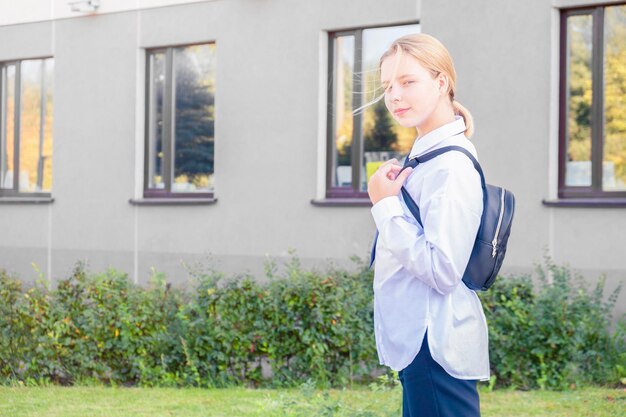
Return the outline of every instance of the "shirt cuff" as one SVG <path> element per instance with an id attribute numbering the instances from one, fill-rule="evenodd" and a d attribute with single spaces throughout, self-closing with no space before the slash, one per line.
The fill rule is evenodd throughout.
<path id="1" fill-rule="evenodd" d="M 373 206 L 371 210 L 377 228 L 380 232 L 383 225 L 390 219 L 397 216 L 402 216 L 405 214 L 398 196 L 391 196 L 382 199 Z"/>

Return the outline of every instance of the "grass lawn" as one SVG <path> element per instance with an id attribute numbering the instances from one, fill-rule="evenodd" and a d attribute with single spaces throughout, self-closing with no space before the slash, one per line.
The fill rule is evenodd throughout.
<path id="1" fill-rule="evenodd" d="M 367 389 L 321 391 L 301 389 L 287 390 L 216 389 L 212 390 L 198 389 L 76 387 L 38 387 L 34 388 L 0 387 L 0 416 L 25 417 L 170 417 L 222 416 L 227 417 L 322 417 L 400 417 L 400 390 L 374 391 Z M 572 391 L 560 392 L 535 391 L 531 392 L 506 391 L 486 392 L 481 393 L 482 417 L 605 417 L 626 417 L 626 389 L 587 388 Z"/>

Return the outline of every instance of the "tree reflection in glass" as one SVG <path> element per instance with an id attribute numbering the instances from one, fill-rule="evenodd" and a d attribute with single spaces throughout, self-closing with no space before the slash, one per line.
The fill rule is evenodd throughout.
<path id="1" fill-rule="evenodd" d="M 626 191 L 626 56 L 626 5 L 619 6 L 606 7 L 605 11 L 604 76 L 604 115 L 603 178 L 603 191 Z"/>
<path id="2" fill-rule="evenodd" d="M 214 186 L 214 134 L 215 112 L 215 44 L 203 44 L 174 49 L 174 98 L 175 106 L 174 129 L 175 134 L 174 149 L 174 182 L 172 186 L 172 192 L 181 192 L 212 191 Z"/>
<path id="3" fill-rule="evenodd" d="M 592 15 L 577 15 L 567 19 L 568 55 L 567 76 L 568 80 L 567 139 L 567 158 L 565 182 L 567 186 L 591 186 L 592 182 L 591 156 L 592 138 L 592 122 L 591 117 L 592 93 Z"/>
<path id="4" fill-rule="evenodd" d="M 336 37 L 334 48 L 334 57 L 335 67 L 333 76 L 335 89 L 333 104 L 334 112 L 334 140 L 336 152 L 334 167 L 335 171 L 333 186 L 342 187 L 352 187 L 352 161 L 353 115 L 353 85 L 355 42 L 354 35 Z"/>
<path id="5" fill-rule="evenodd" d="M 0 130 L 0 147 L 0 188 L 7 189 L 12 189 L 14 184 L 13 172 L 14 168 L 14 156 L 15 138 L 14 134 L 15 106 L 15 95 L 16 69 L 15 65 L 7 65 L 2 67 L 0 92 L 2 92 L 2 103 L 0 103 Z"/>
<path id="6" fill-rule="evenodd" d="M 51 190 L 52 122 L 52 81 L 53 59 L 22 61 L 20 69 L 21 83 L 20 136 L 19 171 L 19 192 L 38 192 Z"/>
<path id="7" fill-rule="evenodd" d="M 155 52 L 150 54 L 149 65 L 149 104 L 148 127 L 149 131 L 148 138 L 148 188 L 155 189 L 164 189 L 163 167 L 163 136 L 165 84 L 165 62 L 166 56 L 165 52 Z"/>

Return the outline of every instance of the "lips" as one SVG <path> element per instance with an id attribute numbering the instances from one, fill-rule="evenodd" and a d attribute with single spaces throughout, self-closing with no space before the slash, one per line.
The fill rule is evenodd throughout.
<path id="1" fill-rule="evenodd" d="M 405 114 L 409 109 L 410 108 L 402 108 L 394 110 L 394 115 L 399 117 Z"/>

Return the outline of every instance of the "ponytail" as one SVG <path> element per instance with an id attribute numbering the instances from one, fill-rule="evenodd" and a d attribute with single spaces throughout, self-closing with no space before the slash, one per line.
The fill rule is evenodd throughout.
<path id="1" fill-rule="evenodd" d="M 457 101 L 453 99 L 452 104 L 455 114 L 460 115 L 464 120 L 466 128 L 465 133 L 465 137 L 469 138 L 473 135 L 474 131 L 474 125 L 473 118 L 468 109 L 466 108 Z"/>

